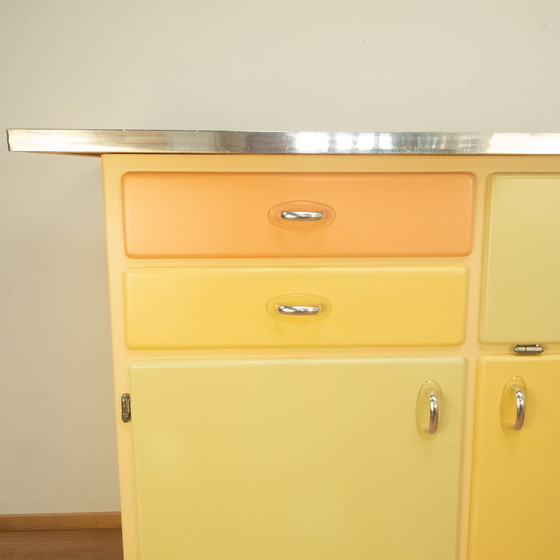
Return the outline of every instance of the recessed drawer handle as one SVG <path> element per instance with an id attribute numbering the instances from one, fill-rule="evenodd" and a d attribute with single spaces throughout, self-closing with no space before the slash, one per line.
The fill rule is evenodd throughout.
<path id="1" fill-rule="evenodd" d="M 502 424 L 505 430 L 520 431 L 523 427 L 525 419 L 526 407 L 526 392 L 524 380 L 519 377 L 512 377 L 507 383 L 503 393 L 501 406 Z M 508 409 L 513 403 L 511 400 L 512 396 L 515 401 L 515 418 L 513 422 L 509 421 L 510 414 L 508 414 Z"/>
<path id="2" fill-rule="evenodd" d="M 321 310 L 321 306 L 290 306 L 282 305 L 278 304 L 276 307 L 278 312 L 284 315 L 295 316 L 310 316 L 319 314 Z"/>
<path id="3" fill-rule="evenodd" d="M 302 211 L 283 211 L 280 215 L 281 219 L 288 221 L 318 221 L 324 219 L 324 212 Z"/>

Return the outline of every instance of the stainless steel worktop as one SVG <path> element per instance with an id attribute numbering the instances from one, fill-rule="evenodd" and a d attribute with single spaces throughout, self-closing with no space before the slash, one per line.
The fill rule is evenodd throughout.
<path id="1" fill-rule="evenodd" d="M 7 129 L 9 151 L 97 156 L 108 153 L 132 154 L 221 153 L 250 154 L 521 154 L 560 154 L 560 133 L 449 133 L 427 132 L 356 132 L 204 131 L 117 130 L 27 129 Z"/>

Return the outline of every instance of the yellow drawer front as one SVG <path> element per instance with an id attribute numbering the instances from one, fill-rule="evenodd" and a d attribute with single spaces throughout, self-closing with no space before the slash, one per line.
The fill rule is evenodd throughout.
<path id="1" fill-rule="evenodd" d="M 511 560 L 551 560 L 560 554 L 560 486 L 558 482 L 560 471 L 560 409 L 559 405 L 560 385 L 560 355 L 526 358 L 511 356 L 495 356 L 482 358 L 479 364 L 475 429 L 469 556 L 470 560 L 506 559 Z M 510 387 L 513 383 L 522 388 L 525 399 L 525 420 L 520 430 L 512 429 L 521 418 L 517 412 L 517 396 Z M 502 397 L 505 406 L 502 414 Z"/>
<path id="2" fill-rule="evenodd" d="M 463 341 L 467 276 L 465 267 L 372 267 L 372 268 L 163 268 L 128 269 L 124 276 L 126 338 L 128 347 L 135 349 L 228 348 L 243 347 L 305 347 L 390 345 L 413 346 L 440 345 L 458 345 Z"/>
<path id="3" fill-rule="evenodd" d="M 560 175 L 533 174 L 513 175 L 493 175 L 490 188 L 486 265 L 482 312 L 481 339 L 489 343 L 527 343 L 560 342 Z"/>
<path id="4" fill-rule="evenodd" d="M 132 422 L 140 557 L 144 560 L 286 560 L 290 559 L 353 560 L 391 559 L 400 560 L 456 560 L 457 552 L 463 404 L 464 362 L 458 357 L 432 358 L 182 361 L 135 362 L 131 368 Z M 415 422 L 418 392 L 426 380 L 435 380 L 441 388 L 441 418 L 435 436 L 421 436 Z"/>

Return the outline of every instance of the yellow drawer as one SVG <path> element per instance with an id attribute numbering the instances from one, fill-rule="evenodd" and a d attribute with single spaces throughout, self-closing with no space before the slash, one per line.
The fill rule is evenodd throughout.
<path id="1" fill-rule="evenodd" d="M 126 344 L 133 349 L 367 346 L 413 346 L 458 345 L 463 341 L 464 332 L 467 271 L 461 266 L 320 268 L 235 268 L 133 268 L 124 273 Z"/>
<path id="2" fill-rule="evenodd" d="M 384 256 L 467 255 L 471 249 L 474 177 L 466 173 L 214 173 L 130 172 L 122 177 L 122 191 L 125 249 L 128 256 L 133 258 L 234 257 Z"/>

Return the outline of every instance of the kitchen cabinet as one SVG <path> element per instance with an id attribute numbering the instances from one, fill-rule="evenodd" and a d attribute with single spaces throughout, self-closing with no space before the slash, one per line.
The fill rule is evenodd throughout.
<path id="1" fill-rule="evenodd" d="M 463 497 L 465 358 L 458 350 L 465 340 L 469 273 L 463 257 L 471 251 L 475 180 L 471 172 L 418 169 L 414 172 L 378 171 L 371 165 L 357 174 L 354 163 L 312 158 L 305 162 L 268 156 L 259 159 L 105 155 L 103 160 L 111 277 L 117 394 L 130 398 L 131 418 L 123 429 L 123 513 L 130 521 L 127 543 L 130 558 L 235 558 L 340 557 L 457 558 L 461 531 L 460 515 Z"/>
<path id="2" fill-rule="evenodd" d="M 555 396 L 560 387 L 560 355 L 546 352 L 541 355 L 525 356 L 484 355 L 480 358 L 477 377 L 469 554 L 471 560 L 502 557 L 514 560 L 525 558 L 546 559 L 560 548 L 557 527 L 560 518 L 558 473 L 560 469 L 560 458 L 556 449 L 560 434 Z M 560 341 L 560 300 L 557 287 L 560 280 L 560 228 L 558 218 L 560 207 L 560 173 L 506 173 L 492 175 L 489 180 L 486 215 L 487 224 L 481 318 L 481 339 L 488 343 L 509 342 L 521 351 L 542 351 L 544 344 Z"/>
<path id="3" fill-rule="evenodd" d="M 124 547 L 126 560 L 183 559 L 255 560 L 292 558 L 429 560 L 551 559 L 559 548 L 560 498 L 557 416 L 554 403 L 560 377 L 560 135 L 382 133 L 299 133 L 70 131 L 70 150 L 62 131 L 11 131 L 12 150 L 101 154 L 105 197 Z"/>

